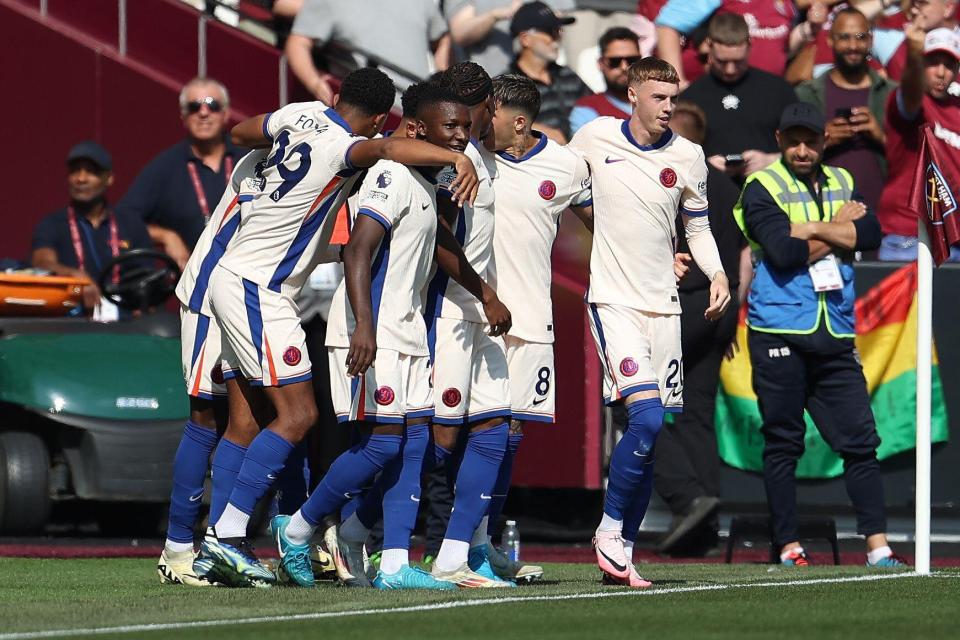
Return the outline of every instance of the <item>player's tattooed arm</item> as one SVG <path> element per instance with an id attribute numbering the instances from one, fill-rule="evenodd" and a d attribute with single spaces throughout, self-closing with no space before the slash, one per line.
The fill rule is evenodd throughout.
<path id="1" fill-rule="evenodd" d="M 462 249 L 451 231 L 445 218 L 440 214 L 438 220 L 435 258 L 440 268 L 481 302 L 491 330 L 490 335 L 497 336 L 507 333 L 513 324 L 510 312 L 497 296 L 495 291 L 476 273 L 463 253 Z"/>
<path id="2" fill-rule="evenodd" d="M 480 182 L 473 163 L 465 154 L 446 149 L 421 140 L 399 137 L 390 137 L 366 140 L 353 144 L 348 153 L 348 161 L 353 167 L 364 168 L 370 167 L 380 160 L 385 159 L 412 166 L 454 166 L 457 174 L 449 188 L 453 195 L 453 199 L 461 206 L 465 204 L 473 204 L 479 189 Z"/>
<path id="3" fill-rule="evenodd" d="M 264 121 L 268 114 L 262 114 L 247 119 L 234 126 L 231 130 L 231 139 L 234 144 L 252 149 L 270 148 L 272 145 L 272 140 L 264 135 Z"/>
<path id="4" fill-rule="evenodd" d="M 349 240 L 343 251 L 344 272 L 346 291 L 356 322 L 356 326 L 351 337 L 346 363 L 348 375 L 353 376 L 363 375 L 373 362 L 376 354 L 376 332 L 373 321 L 373 314 L 371 298 L 371 264 L 373 256 L 384 237 L 385 229 L 380 223 L 365 215 L 359 215 L 356 219 Z"/>

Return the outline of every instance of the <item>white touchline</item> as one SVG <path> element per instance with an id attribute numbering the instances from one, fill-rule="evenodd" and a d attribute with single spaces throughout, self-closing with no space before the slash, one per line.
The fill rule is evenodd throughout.
<path id="1" fill-rule="evenodd" d="M 391 608 L 382 608 L 255 617 L 247 618 L 129 625 L 108 627 L 19 632 L 0 634 L 0 640 L 28 640 L 58 637 L 68 637 L 149 632 L 210 627 L 299 621 L 443 610 L 469 607 L 519 603 L 534 601 L 558 601 L 624 597 L 630 597 L 736 589 L 772 587 L 792 587 L 809 585 L 875 581 L 902 578 L 920 578 L 955 577 L 949 574 L 936 574 L 925 576 L 910 572 L 802 580 L 754 582 L 703 585 L 627 591 L 609 591 L 588 593 L 517 597 L 485 598 Z"/>

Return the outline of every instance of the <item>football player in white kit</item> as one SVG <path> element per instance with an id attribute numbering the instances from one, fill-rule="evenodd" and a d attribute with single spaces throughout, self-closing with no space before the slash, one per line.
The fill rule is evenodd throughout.
<path id="1" fill-rule="evenodd" d="M 587 302 L 592 331 L 603 366 L 607 403 L 626 402 L 629 426 L 614 450 L 610 465 L 603 517 L 594 539 L 597 560 L 606 581 L 642 588 L 651 585 L 637 573 L 632 563 L 633 545 L 648 504 L 653 480 L 654 446 L 666 411 L 682 411 L 682 356 L 680 344 L 680 309 L 673 266 L 676 215 L 680 212 L 693 259 L 711 281 L 710 304 L 704 315 L 711 321 L 721 317 L 730 301 L 729 287 L 707 219 L 706 169 L 702 147 L 674 134 L 668 126 L 679 89 L 677 71 L 668 63 L 650 56 L 630 66 L 628 95 L 633 111 L 628 121 L 603 116 L 580 129 L 569 144 L 584 155 L 591 168 L 594 218 L 594 231 Z"/>
<path id="2" fill-rule="evenodd" d="M 507 444 L 510 409 L 508 372 L 502 334 L 509 330 L 510 316 L 490 287 L 483 283 L 484 294 L 450 281 L 443 251 L 438 241 L 438 261 L 442 267 L 427 289 L 426 313 L 428 333 L 434 365 L 435 416 L 433 420 L 434 452 L 437 459 L 444 459 L 450 484 L 455 486 L 453 510 L 431 573 L 438 579 L 466 588 L 512 587 L 512 583 L 498 579 L 486 559 L 486 514 L 497 475 Z M 496 168 L 494 155 L 482 146 L 485 142 L 491 144 L 492 80 L 478 64 L 464 61 L 445 72 L 459 96 L 470 105 L 473 138 L 466 152 L 474 161 L 482 183 L 474 204 L 446 211 L 440 206 L 441 225 L 449 225 L 470 267 L 481 280 L 489 280 L 493 252 L 494 200 L 492 181 Z M 443 171 L 438 180 L 441 185 L 450 182 L 450 172 Z M 463 455 L 453 455 L 459 444 Z"/>
<path id="3" fill-rule="evenodd" d="M 559 229 L 561 215 L 569 206 L 592 231 L 589 169 L 583 157 L 531 128 L 540 110 L 540 94 L 534 82 L 522 75 L 503 75 L 493 79 L 493 96 L 496 107 L 492 123 L 495 141 L 497 174 L 493 184 L 497 202 L 494 241 L 495 287 L 501 299 L 514 314 L 510 333 L 504 336 L 509 372 L 512 416 L 508 444 L 487 513 L 491 529 L 498 522 L 510 485 L 513 461 L 522 439 L 524 422 L 553 423 L 555 402 L 554 338 L 551 293 L 551 251 Z M 528 581 L 542 577 L 542 568 L 509 560 L 487 541 L 487 550 L 491 566 L 497 575 L 507 580 Z"/>
<path id="4" fill-rule="evenodd" d="M 157 568 L 161 583 L 208 587 L 213 582 L 207 579 L 202 565 L 195 572 L 194 561 L 193 532 L 202 502 L 205 480 L 211 455 L 219 440 L 218 431 L 226 427 L 226 391 L 220 361 L 220 330 L 217 321 L 211 318 L 207 296 L 209 275 L 237 228 L 241 203 L 251 199 L 258 188 L 258 175 L 267 156 L 266 151 L 258 150 L 245 155 L 235 167 L 221 200 L 212 213 L 182 274 L 175 292 L 180 302 L 182 367 L 190 406 L 190 415 L 175 456 L 167 538 Z M 211 515 L 217 510 L 212 504 Z"/>
<path id="5" fill-rule="evenodd" d="M 340 456 L 300 510 L 289 519 L 279 515 L 275 520 L 281 558 L 306 549 L 312 533 L 325 515 L 338 511 L 380 471 L 380 478 L 361 500 L 356 514 L 342 525 L 340 549 L 346 551 L 350 572 L 360 584 L 367 584 L 362 567 L 362 555 L 351 553 L 350 522 L 362 529 L 360 544 L 368 532 L 363 520 L 372 525 L 384 514 L 384 545 L 379 572 L 373 584 L 382 589 L 456 589 L 454 583 L 439 581 L 428 573 L 409 566 L 409 543 L 419 504 L 421 474 L 434 404 L 422 293 L 433 269 L 437 224 L 436 170 L 382 161 L 371 168 L 360 189 L 357 214 L 344 253 L 345 277 L 332 302 L 327 337 L 333 401 L 339 421 L 360 421 L 365 427 L 361 442 Z M 416 113 L 405 132 L 462 153 L 469 141 L 469 110 L 449 88 L 427 82 L 414 86 L 419 95 Z M 360 515 L 372 511 L 372 521 Z M 281 570 L 290 573 L 282 561 Z"/>
<path id="6" fill-rule="evenodd" d="M 425 166 L 456 166 L 459 172 L 454 195 L 467 202 L 475 192 L 477 181 L 472 162 L 462 154 L 418 140 L 392 138 L 368 140 L 382 128 L 394 99 L 394 86 L 382 72 L 366 67 L 347 75 L 332 108 L 323 108 L 317 103 L 291 104 L 271 114 L 254 117 L 234 128 L 234 139 L 247 146 L 272 146 L 263 174 L 265 187 L 252 201 L 235 236 L 210 276 L 210 307 L 223 332 L 222 351 L 224 375 L 228 382 L 230 422 L 223 440 L 232 440 L 234 423 L 256 422 L 253 408 L 264 395 L 277 416 L 249 443 L 226 507 L 202 545 L 219 572 L 232 576 L 237 583 L 270 584 L 276 577 L 259 562 L 246 540 L 246 528 L 255 505 L 281 473 L 288 456 L 316 421 L 317 411 L 310 381 L 310 366 L 294 298 L 328 246 L 336 215 L 362 169 L 384 159 Z M 309 554 L 303 553 L 284 560 L 309 567 Z"/>

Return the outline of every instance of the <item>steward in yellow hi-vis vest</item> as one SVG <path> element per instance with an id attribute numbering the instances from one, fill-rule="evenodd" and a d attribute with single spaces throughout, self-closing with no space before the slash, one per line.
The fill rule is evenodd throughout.
<path id="1" fill-rule="evenodd" d="M 754 276 L 748 298 L 748 341 L 754 386 L 762 418 L 764 477 L 775 540 L 785 565 L 804 565 L 810 562 L 799 543 L 795 483 L 796 464 L 804 450 L 805 408 L 832 449 L 843 458 L 846 486 L 857 515 L 857 531 L 866 538 L 869 563 L 893 566 L 901 562 L 887 546 L 883 486 L 875 451 L 879 443 L 862 369 L 854 348 L 854 252 L 878 248 L 882 236 L 878 221 L 861 201 L 849 171 L 821 164 L 824 145 L 824 118 L 812 104 L 800 103 L 788 106 L 781 117 L 777 138 L 782 158 L 769 167 L 749 175 L 733 214 L 755 253 Z"/>

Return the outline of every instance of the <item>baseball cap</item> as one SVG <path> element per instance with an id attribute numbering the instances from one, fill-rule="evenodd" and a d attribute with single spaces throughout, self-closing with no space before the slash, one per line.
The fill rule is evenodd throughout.
<path id="1" fill-rule="evenodd" d="M 794 127 L 802 127 L 818 133 L 824 133 L 824 116 L 816 107 L 811 104 L 802 102 L 797 102 L 786 107 L 781 116 L 778 128 L 781 132 Z"/>
<path id="2" fill-rule="evenodd" d="M 107 150 L 99 144 L 93 141 L 88 140 L 79 143 L 70 150 L 67 157 L 67 164 L 78 159 L 88 159 L 104 170 L 108 171 L 112 170 L 112 160 L 111 156 Z"/>
<path id="3" fill-rule="evenodd" d="M 948 53 L 956 59 L 960 60 L 960 38 L 954 29 L 941 27 L 930 31 L 926 34 L 924 48 L 924 55 L 929 54 L 934 52 L 941 51 Z"/>
<path id="4" fill-rule="evenodd" d="M 522 32 L 533 29 L 544 32 L 551 32 L 565 25 L 571 24 L 576 21 L 573 16 L 558 17 L 548 5 L 539 1 L 525 3 L 515 12 L 510 25 L 510 34 L 515 37 Z"/>

